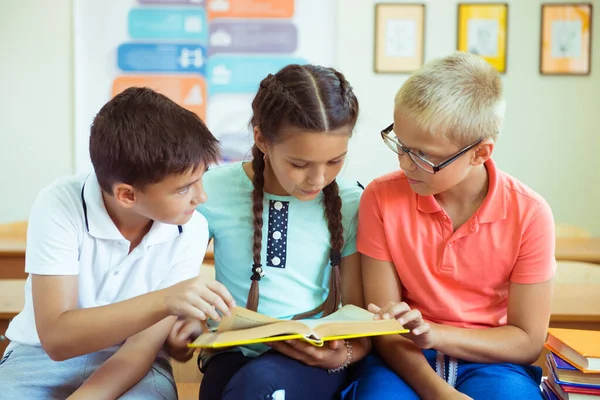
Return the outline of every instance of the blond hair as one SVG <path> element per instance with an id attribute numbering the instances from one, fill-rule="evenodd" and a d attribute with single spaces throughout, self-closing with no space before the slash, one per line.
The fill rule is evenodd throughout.
<path id="1" fill-rule="evenodd" d="M 412 75 L 399 90 L 395 98 L 395 111 L 414 119 L 419 127 L 430 134 L 442 136 L 462 144 L 471 143 L 481 138 L 490 138 L 496 141 L 504 116 L 505 106 L 501 81 L 498 72 L 489 64 L 478 56 L 462 52 L 458 52 L 450 56 L 427 63 Z"/>

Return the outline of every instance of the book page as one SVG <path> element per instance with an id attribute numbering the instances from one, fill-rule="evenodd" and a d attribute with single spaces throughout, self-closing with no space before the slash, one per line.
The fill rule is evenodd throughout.
<path id="1" fill-rule="evenodd" d="M 311 328 L 314 339 L 322 339 L 336 337 L 346 337 L 353 336 L 357 337 L 377 335 L 388 332 L 408 332 L 396 319 L 384 320 L 373 320 L 374 314 L 366 310 L 353 305 L 346 305 L 334 313 L 326 317 L 315 320 L 304 320 L 300 321 Z"/>
<path id="2" fill-rule="evenodd" d="M 198 337 L 189 347 L 211 347 L 216 348 L 234 346 L 249 343 L 255 343 L 275 341 L 275 337 L 286 336 L 288 339 L 299 339 L 310 335 L 310 329 L 299 321 L 279 321 L 276 323 L 270 323 L 246 329 L 225 331 L 203 334 Z M 291 335 L 295 337 L 288 337 Z"/>
<path id="3" fill-rule="evenodd" d="M 327 322 L 353 322 L 360 321 L 369 322 L 373 321 L 374 314 L 364 309 L 351 305 L 346 305 L 335 312 L 326 317 L 318 319 L 308 319 L 298 320 L 312 329 L 313 329 L 317 326 Z"/>
<path id="4" fill-rule="evenodd" d="M 313 329 L 313 335 L 314 339 L 332 340 L 341 338 L 364 337 L 395 333 L 396 334 L 406 333 L 410 332 L 401 325 L 397 320 L 393 319 L 387 320 L 361 321 L 348 321 L 328 322 L 320 324 Z"/>
<path id="5" fill-rule="evenodd" d="M 281 320 L 263 315 L 241 307 L 234 307 L 231 311 L 231 316 L 224 316 L 219 325 L 217 331 L 220 332 L 245 329 L 281 322 Z"/>

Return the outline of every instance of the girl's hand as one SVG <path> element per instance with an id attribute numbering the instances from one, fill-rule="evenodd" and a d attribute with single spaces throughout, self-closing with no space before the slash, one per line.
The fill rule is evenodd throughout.
<path id="1" fill-rule="evenodd" d="M 390 302 L 385 307 L 381 308 L 374 304 L 369 304 L 368 310 L 376 314 L 374 319 L 388 319 L 395 318 L 406 328 L 410 330 L 410 334 L 405 335 L 410 339 L 418 346 L 422 349 L 430 349 L 435 347 L 437 342 L 434 325 L 427 322 L 423 319 L 419 310 L 411 309 L 406 302 L 402 302 L 398 303 Z"/>
<path id="2" fill-rule="evenodd" d="M 328 341 L 321 347 L 317 347 L 301 340 L 289 340 L 269 343 L 269 346 L 281 353 L 289 357 L 304 363 L 304 364 L 325 369 L 334 369 L 343 365 L 348 359 L 348 350 L 343 340 Z"/>

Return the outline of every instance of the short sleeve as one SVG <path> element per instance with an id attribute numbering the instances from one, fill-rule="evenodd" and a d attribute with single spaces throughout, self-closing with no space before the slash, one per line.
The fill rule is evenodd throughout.
<path id="1" fill-rule="evenodd" d="M 32 274 L 45 275 L 79 275 L 79 245 L 82 226 L 82 222 L 76 220 L 79 213 L 72 210 L 73 206 L 66 197 L 61 199 L 57 187 L 44 189 L 37 197 L 32 208 L 28 223 L 25 272 Z"/>
<path id="2" fill-rule="evenodd" d="M 524 231 L 518 257 L 510 278 L 511 282 L 522 284 L 529 284 L 540 283 L 551 279 L 554 275 L 556 270 L 555 251 L 555 228 L 553 216 L 550 207 L 545 201 L 541 201 L 538 208 L 530 220 Z"/>
<path id="3" fill-rule="evenodd" d="M 208 228 L 206 220 L 201 214 L 195 212 L 192 219 L 182 227 L 183 231 L 177 238 L 178 243 L 174 258 L 172 262 L 168 273 L 157 289 L 162 289 L 168 287 L 185 280 L 193 278 L 199 275 L 200 270 L 206 251 L 208 243 Z"/>
<path id="4" fill-rule="evenodd" d="M 361 198 L 358 219 L 357 249 L 360 253 L 378 260 L 392 262 L 392 257 L 388 248 L 385 232 L 382 213 L 381 201 L 378 182 L 373 180 L 366 188 Z"/>
<path id="5" fill-rule="evenodd" d="M 341 256 L 346 257 L 351 255 L 357 252 L 356 244 L 358 221 L 358 211 L 360 200 L 363 191 L 357 184 L 350 187 L 344 191 L 342 199 L 342 209 L 344 229 L 344 245 Z"/>
<path id="6" fill-rule="evenodd" d="M 353 219 L 349 222 L 348 227 L 348 234 L 345 240 L 344 245 L 341 256 L 346 257 L 351 255 L 357 252 L 357 247 L 356 243 L 357 235 L 357 228 L 358 224 L 357 217 L 356 214 Z"/>
<path id="7" fill-rule="evenodd" d="M 214 238 L 214 228 L 213 224 L 215 211 L 214 209 L 215 205 L 218 207 L 228 200 L 227 198 L 223 199 L 222 192 L 235 185 L 227 173 L 231 166 L 222 166 L 209 169 L 204 175 L 202 179 L 203 186 L 208 198 L 207 202 L 201 203 L 197 206 L 196 210 L 205 218 L 208 225 L 208 236 L 209 240 Z M 243 170 L 240 166 L 240 171 L 244 171 Z"/>
<path id="8" fill-rule="evenodd" d="M 207 222 L 208 226 L 207 230 L 208 240 L 213 239 L 214 237 L 214 233 L 211 228 L 212 224 L 209 224 L 208 221 L 210 219 L 211 215 L 205 204 L 200 204 L 196 209 L 196 211 L 202 215 L 205 219 Z"/>

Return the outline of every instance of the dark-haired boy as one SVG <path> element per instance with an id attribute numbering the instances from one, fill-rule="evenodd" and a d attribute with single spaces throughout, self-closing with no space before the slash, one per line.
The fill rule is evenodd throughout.
<path id="1" fill-rule="evenodd" d="M 61 179 L 40 193 L 31 212 L 27 239 L 25 309 L 11 322 L 6 335 L 11 341 L 0 364 L 0 399 L 118 398 L 146 398 L 177 399 L 176 390 L 167 356 L 161 349 L 177 316 L 219 319 L 216 309 L 226 314 L 234 302 L 224 285 L 197 277 L 208 240 L 207 222 L 194 208 L 206 200 L 201 179 L 207 166 L 219 158 L 218 143 L 199 117 L 150 89 L 130 88 L 110 100 L 95 117 L 90 133 L 90 155 L 95 172 Z"/>

